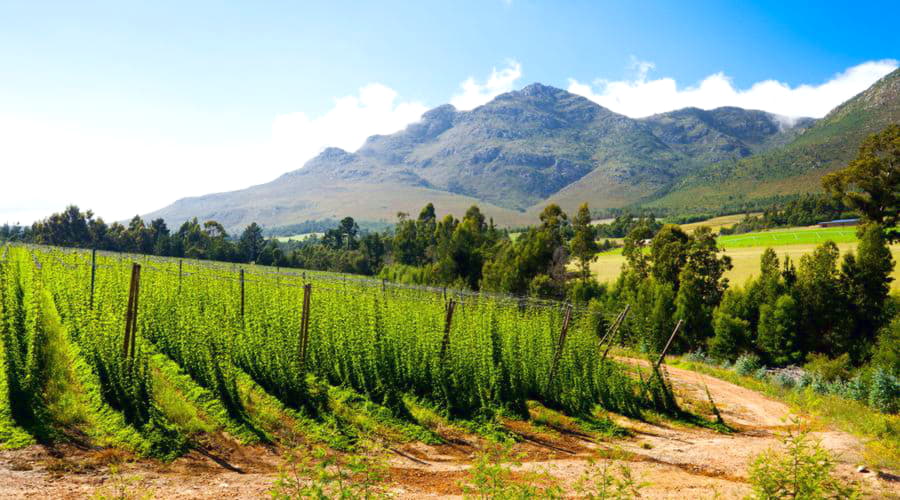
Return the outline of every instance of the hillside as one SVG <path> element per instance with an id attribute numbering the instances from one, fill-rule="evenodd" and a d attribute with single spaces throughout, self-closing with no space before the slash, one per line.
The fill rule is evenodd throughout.
<path id="1" fill-rule="evenodd" d="M 873 86 L 839 106 L 787 144 L 738 161 L 726 161 L 709 165 L 673 186 L 671 193 L 655 201 L 649 205 L 704 210 L 727 203 L 733 204 L 776 195 L 819 191 L 821 176 L 843 166 L 855 157 L 859 146 L 866 136 L 882 130 L 889 124 L 900 122 L 900 70 L 896 70 L 877 82 Z"/>
<path id="2" fill-rule="evenodd" d="M 667 192 L 672 185 L 710 163 L 743 158 L 783 143 L 811 122 L 803 119 L 790 128 L 783 118 L 767 113 L 728 107 L 712 110 L 686 109 L 637 120 L 612 112 L 581 96 L 540 84 L 532 84 L 521 90 L 503 94 L 474 110 L 462 112 L 447 104 L 425 112 L 420 121 L 395 134 L 370 137 L 355 154 L 331 147 L 299 168 L 268 183 L 237 191 L 183 199 L 146 217 L 162 217 L 174 225 L 190 217 L 218 220 L 231 230 L 255 221 L 271 227 L 315 219 L 334 218 L 349 215 L 361 220 L 393 220 L 399 211 L 416 213 L 426 202 L 434 202 L 439 211 L 459 214 L 475 202 L 502 226 L 533 222 L 536 212 L 552 200 L 571 210 L 585 200 L 594 208 L 617 207 L 647 201 Z"/>

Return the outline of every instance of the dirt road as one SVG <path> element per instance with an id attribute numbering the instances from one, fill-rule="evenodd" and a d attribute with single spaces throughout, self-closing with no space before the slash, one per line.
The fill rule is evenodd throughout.
<path id="1" fill-rule="evenodd" d="M 747 482 L 747 466 L 758 453 L 777 444 L 777 433 L 788 428 L 792 415 L 786 405 L 730 383 L 686 370 L 667 368 L 681 403 L 702 412 L 707 388 L 726 423 L 736 431 L 725 435 L 708 429 L 666 422 L 651 423 L 616 417 L 619 424 L 631 430 L 634 437 L 609 441 L 598 440 L 575 432 L 550 432 L 526 422 L 508 422 L 508 429 L 522 438 L 515 451 L 526 455 L 517 472 L 547 472 L 563 485 L 571 487 L 588 469 L 588 459 L 600 457 L 599 464 L 612 459 L 629 467 L 647 486 L 641 491 L 643 498 L 742 498 L 751 491 Z M 37 446 L 22 450 L 0 452 L 0 498 L 83 498 L 102 488 L 107 493 L 123 488 L 134 492 L 151 494 L 156 498 L 264 498 L 277 474 L 278 452 L 262 447 L 239 447 L 221 451 L 221 458 L 214 453 L 206 455 L 195 452 L 166 466 L 142 461 L 123 465 L 117 474 L 111 474 L 101 453 L 73 450 L 50 450 Z M 398 447 L 389 461 L 393 491 L 401 498 L 435 498 L 458 497 L 473 457 L 484 444 L 476 435 L 448 436 L 450 444 L 430 446 L 419 443 Z M 855 471 L 861 459 L 862 444 L 850 434 L 819 427 L 812 435 L 839 458 L 839 474 L 860 482 L 877 498 L 900 498 L 900 484 L 879 479 L 872 473 L 862 474 Z"/>

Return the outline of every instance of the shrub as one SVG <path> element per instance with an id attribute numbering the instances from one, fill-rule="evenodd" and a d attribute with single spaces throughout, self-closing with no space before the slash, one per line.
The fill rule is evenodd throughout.
<path id="1" fill-rule="evenodd" d="M 710 359 L 707 354 L 702 351 L 702 349 L 700 350 L 692 351 L 685 356 L 686 360 L 691 362 L 707 364 L 710 364 Z"/>
<path id="2" fill-rule="evenodd" d="M 790 431 L 781 439 L 785 449 L 783 453 L 770 449 L 757 456 L 751 465 L 749 477 L 753 492 L 753 498 L 764 499 L 795 498 L 811 499 L 850 498 L 860 498 L 860 493 L 853 485 L 845 484 L 833 475 L 835 463 L 833 459 L 819 443 L 810 442 L 807 430 L 796 433 Z"/>
<path id="3" fill-rule="evenodd" d="M 847 382 L 845 389 L 846 389 L 845 393 L 847 398 L 859 401 L 865 401 L 868 397 L 868 386 L 862 376 L 858 375 Z"/>
<path id="4" fill-rule="evenodd" d="M 765 380 L 768 374 L 768 372 L 767 368 L 763 366 L 759 368 L 755 371 L 753 376 L 758 380 Z"/>
<path id="5" fill-rule="evenodd" d="M 827 382 L 832 382 L 838 380 L 848 380 L 851 366 L 849 354 L 846 353 L 834 359 L 830 359 L 827 355 L 819 353 L 810 353 L 807 358 L 807 362 L 804 366 L 805 370 Z"/>
<path id="6" fill-rule="evenodd" d="M 783 388 L 790 388 L 794 387 L 796 383 L 796 379 L 789 374 L 784 372 L 777 372 L 773 379 L 775 383 L 779 386 Z"/>
<path id="7" fill-rule="evenodd" d="M 900 380 L 883 369 L 877 368 L 873 374 L 872 381 L 868 398 L 868 405 L 884 413 L 897 413 L 900 409 Z"/>
<path id="8" fill-rule="evenodd" d="M 734 370 L 740 375 L 747 376 L 756 371 L 762 366 L 760 359 L 757 355 L 750 353 L 746 354 L 742 354 L 734 363 Z"/>

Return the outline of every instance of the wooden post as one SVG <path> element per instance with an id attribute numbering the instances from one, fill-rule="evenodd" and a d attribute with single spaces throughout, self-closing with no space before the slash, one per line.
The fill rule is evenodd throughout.
<path id="1" fill-rule="evenodd" d="M 179 259 L 178 272 L 178 287 L 177 292 L 180 293 L 182 277 L 182 273 L 183 261 L 182 259 Z"/>
<path id="2" fill-rule="evenodd" d="M 301 369 L 305 369 L 307 352 L 310 307 L 311 289 L 311 284 L 307 284 L 303 286 L 304 292 L 302 306 L 301 329 L 299 343 L 299 354 Z"/>
<path id="3" fill-rule="evenodd" d="M 239 277 L 240 285 L 240 315 L 243 320 L 245 313 L 245 286 L 244 273 L 244 269 L 240 269 Z"/>
<path id="4" fill-rule="evenodd" d="M 135 347 L 134 339 L 136 327 L 138 303 L 140 274 L 140 264 L 134 263 L 132 269 L 129 292 L 129 296 L 126 314 L 125 334 L 123 344 L 123 356 L 133 359 Z"/>
<path id="5" fill-rule="evenodd" d="M 453 299 L 451 298 L 446 307 L 445 323 L 444 328 L 444 333 L 441 346 L 440 355 L 441 362 L 444 360 L 449 350 L 451 326 L 456 303 Z"/>
<path id="6" fill-rule="evenodd" d="M 630 304 L 627 304 L 625 308 L 617 319 L 617 320 L 610 332 L 608 336 L 609 336 L 607 346 L 603 353 L 601 357 L 601 362 L 606 358 L 611 348 L 621 325 L 624 321 L 627 315 L 630 310 Z M 602 346 L 602 340 L 601 343 Z"/>
<path id="7" fill-rule="evenodd" d="M 386 278 L 383 278 L 382 281 L 382 292 L 386 292 Z"/>
<path id="8" fill-rule="evenodd" d="M 555 375 L 556 369 L 563 350 L 571 317 L 572 309 L 572 304 L 567 304 L 566 310 L 561 331 L 549 374 L 549 379 L 552 380 Z"/>
<path id="9" fill-rule="evenodd" d="M 683 323 L 683 320 L 679 320 L 676 325 L 661 354 L 658 360 L 654 366 L 654 369 L 658 369 L 658 368 L 663 361 L 665 356 L 673 341 L 675 337 Z"/>
<path id="10" fill-rule="evenodd" d="M 623 316 L 629 308 L 628 304 L 624 309 L 618 313 L 613 323 L 609 325 L 607 331 L 600 340 L 598 344 L 599 347 L 602 347 L 605 342 L 609 339 L 611 334 L 622 319 Z"/>
<path id="11" fill-rule="evenodd" d="M 90 290 L 89 309 L 93 311 L 94 299 L 95 282 L 96 266 L 96 249 L 93 249 L 91 256 L 91 267 L 90 286 Z"/>

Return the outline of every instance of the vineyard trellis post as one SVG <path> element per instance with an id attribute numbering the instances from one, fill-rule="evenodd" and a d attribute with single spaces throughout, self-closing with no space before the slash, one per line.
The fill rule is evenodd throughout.
<path id="1" fill-rule="evenodd" d="M 90 284 L 90 288 L 89 309 L 93 311 L 94 297 L 95 286 L 96 264 L 96 256 L 97 250 L 92 248 L 91 259 L 91 267 Z"/>
<path id="2" fill-rule="evenodd" d="M 660 365 L 663 361 L 667 352 L 671 345 L 675 337 L 679 331 L 684 321 L 680 319 L 677 323 L 675 327 L 657 361 L 654 366 L 654 369 L 658 369 Z"/>
<path id="3" fill-rule="evenodd" d="M 311 292 L 312 284 L 305 284 L 303 287 L 303 295 L 302 310 L 299 346 L 299 354 L 301 369 L 305 369 L 307 352 L 310 309 Z"/>
<path id="4" fill-rule="evenodd" d="M 609 342 L 601 357 L 601 362 L 606 358 L 612 346 L 616 336 L 630 309 L 630 304 L 626 304 L 626 306 L 616 319 L 608 332 L 600 342 L 601 348 L 604 342 Z"/>
<path id="5" fill-rule="evenodd" d="M 552 381 L 556 371 L 564 346 L 571 318 L 572 310 L 573 309 L 571 304 L 567 304 L 560 335 L 558 341 L 551 367 L 548 380 Z"/>
<path id="6" fill-rule="evenodd" d="M 240 269 L 239 277 L 240 285 L 240 315 L 243 320 L 245 313 L 245 288 L 244 269 Z"/>
<path id="7" fill-rule="evenodd" d="M 179 258 L 178 265 L 178 292 L 180 292 L 181 286 L 182 276 L 183 260 Z"/>
<path id="8" fill-rule="evenodd" d="M 450 299 L 446 307 L 446 311 L 444 329 L 440 353 L 440 360 L 443 362 L 449 350 L 451 326 L 456 303 L 453 299 Z"/>
<path id="9" fill-rule="evenodd" d="M 132 271 L 130 283 L 128 303 L 126 313 L 125 335 L 123 345 L 123 356 L 133 360 L 135 352 L 135 338 L 137 318 L 138 304 L 140 281 L 140 272 L 141 268 L 140 264 L 134 263 L 132 267 Z"/>

